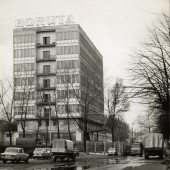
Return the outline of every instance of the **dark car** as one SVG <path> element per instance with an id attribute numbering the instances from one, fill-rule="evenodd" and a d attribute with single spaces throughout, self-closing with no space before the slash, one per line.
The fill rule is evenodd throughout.
<path id="1" fill-rule="evenodd" d="M 136 156 L 137 155 L 142 156 L 143 154 L 143 144 L 141 143 L 135 142 L 137 143 L 132 143 L 131 150 L 131 156 Z"/>

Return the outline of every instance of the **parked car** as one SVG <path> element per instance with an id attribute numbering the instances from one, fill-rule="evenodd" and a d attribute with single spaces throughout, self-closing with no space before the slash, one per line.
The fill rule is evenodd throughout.
<path id="1" fill-rule="evenodd" d="M 33 154 L 33 159 L 38 158 L 38 159 L 41 158 L 46 159 L 50 158 L 51 154 L 50 156 L 50 148 L 35 148 Z"/>
<path id="2" fill-rule="evenodd" d="M 74 149 L 74 151 L 76 156 L 79 156 L 79 150 L 76 146 Z"/>
<path id="3" fill-rule="evenodd" d="M 114 155 L 118 155 L 117 154 L 116 148 L 109 148 L 108 152 L 108 156 Z"/>
<path id="4" fill-rule="evenodd" d="M 16 162 L 19 163 L 21 161 L 26 161 L 24 162 L 28 163 L 29 155 L 25 153 L 24 152 L 23 148 L 9 147 L 7 147 L 4 153 L 1 153 L 1 161 L 2 159 L 3 163 L 6 163 L 8 161 L 12 161 L 12 163 Z"/>

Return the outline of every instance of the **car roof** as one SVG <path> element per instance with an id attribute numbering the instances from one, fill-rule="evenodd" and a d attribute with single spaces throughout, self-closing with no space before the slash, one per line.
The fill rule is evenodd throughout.
<path id="1" fill-rule="evenodd" d="M 7 148 L 14 149 L 22 149 L 24 148 L 12 147 L 7 147 L 6 150 Z"/>

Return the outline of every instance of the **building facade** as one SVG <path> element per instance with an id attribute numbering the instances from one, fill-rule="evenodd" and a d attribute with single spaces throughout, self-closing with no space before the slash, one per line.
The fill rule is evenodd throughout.
<path id="1" fill-rule="evenodd" d="M 32 137 L 36 135 L 43 140 L 48 137 L 50 132 L 50 138 L 57 138 L 59 133 L 61 138 L 68 138 L 68 130 L 71 134 L 74 141 L 82 140 L 82 132 L 81 127 L 84 127 L 84 120 L 88 121 L 87 126 L 88 132 L 101 129 L 104 119 L 103 75 L 103 60 L 102 56 L 96 48 L 83 30 L 79 25 L 75 24 L 73 25 L 66 25 L 26 28 L 14 29 L 13 33 L 14 61 L 14 76 L 15 98 L 15 104 L 14 111 L 15 117 L 18 122 L 18 128 L 21 137 L 23 133 L 23 129 L 26 129 L 26 136 Z"/>

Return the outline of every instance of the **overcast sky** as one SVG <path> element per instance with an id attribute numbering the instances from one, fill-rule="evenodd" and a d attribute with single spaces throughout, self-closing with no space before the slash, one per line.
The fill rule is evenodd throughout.
<path id="1" fill-rule="evenodd" d="M 138 45 L 138 42 L 144 40 L 146 33 L 146 28 L 151 26 L 153 22 L 156 22 L 157 18 L 164 12 L 168 14 L 169 0 L 0 0 L 0 79 L 10 76 L 12 79 L 13 69 L 13 30 L 15 27 L 15 19 L 20 19 L 40 17 L 64 15 L 72 15 L 76 24 L 80 24 L 83 29 L 98 49 L 103 56 L 105 78 L 108 77 L 113 77 L 114 80 L 117 77 L 121 77 L 126 79 L 126 68 L 128 64 L 129 56 L 132 49 Z M 135 104 L 126 115 L 126 120 L 131 124 L 135 121 L 136 115 L 142 112 L 141 106 Z"/>

